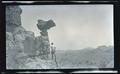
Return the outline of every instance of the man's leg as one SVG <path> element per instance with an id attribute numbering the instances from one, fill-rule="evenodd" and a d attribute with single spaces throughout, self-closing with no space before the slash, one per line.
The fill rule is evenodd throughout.
<path id="1" fill-rule="evenodd" d="M 53 56 L 54 56 L 52 52 L 52 59 L 53 61 Z"/>

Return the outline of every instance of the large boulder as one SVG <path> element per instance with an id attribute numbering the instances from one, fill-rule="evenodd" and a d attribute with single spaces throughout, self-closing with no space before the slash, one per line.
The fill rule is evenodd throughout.
<path id="1" fill-rule="evenodd" d="M 9 5 L 7 6 L 6 7 L 6 31 L 9 32 L 13 32 L 14 31 L 14 27 L 15 29 L 16 27 L 21 25 L 21 15 L 22 11 L 20 7 L 15 5 L 11 6 Z"/>
<path id="2" fill-rule="evenodd" d="M 32 55 L 36 53 L 32 52 L 34 51 L 34 33 L 29 31 L 27 31 L 22 27 L 21 22 L 21 16 L 20 16 L 22 12 L 21 8 L 20 7 L 15 5 L 13 6 L 9 6 L 11 5 L 7 6 L 6 7 L 6 63 L 7 63 L 6 67 L 9 69 L 18 69 L 20 65 L 24 63 L 25 58 L 23 57 L 26 57 L 32 54 Z"/>
<path id="3" fill-rule="evenodd" d="M 44 31 L 48 30 L 49 29 L 52 27 L 56 26 L 54 22 L 52 21 L 54 20 L 43 21 L 45 20 L 38 20 L 38 22 L 37 26 L 39 30 Z"/>

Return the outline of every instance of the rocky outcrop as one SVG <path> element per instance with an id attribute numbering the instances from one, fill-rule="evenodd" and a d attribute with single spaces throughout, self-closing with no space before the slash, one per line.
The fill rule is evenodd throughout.
<path id="1" fill-rule="evenodd" d="M 15 30 L 13 29 L 21 25 L 21 15 L 22 11 L 20 7 L 15 5 L 13 6 L 6 6 L 6 31 L 9 32 L 13 32 Z"/>
<path id="2" fill-rule="evenodd" d="M 30 31 L 26 31 L 25 34 L 26 35 L 23 45 L 24 43 L 24 52 L 28 54 L 28 55 L 32 57 L 36 55 L 35 44 L 35 40 L 34 42 L 35 38 L 34 33 Z"/>
<path id="3" fill-rule="evenodd" d="M 55 24 L 52 20 L 47 21 L 39 20 L 37 25 L 38 27 L 41 31 L 40 33 L 41 35 L 37 37 L 35 37 L 33 32 L 29 31 L 26 31 L 22 26 L 21 21 L 21 17 L 22 9 L 18 6 L 16 5 L 12 6 L 14 5 L 10 6 L 11 5 L 7 6 L 6 7 L 6 60 L 7 66 L 6 64 L 7 69 L 18 69 L 21 67 L 19 66 L 24 66 L 25 64 L 26 59 L 32 57 L 34 57 L 38 55 L 39 57 L 40 55 L 41 59 L 48 59 L 48 55 L 50 52 L 50 46 L 49 41 L 48 34 L 47 30 L 56 25 Z M 39 52 L 37 55 L 37 50 Z"/>
<path id="4" fill-rule="evenodd" d="M 7 68 L 10 69 L 18 69 L 21 64 L 24 63 L 25 56 L 27 57 L 32 55 L 32 57 L 35 51 L 33 53 L 34 45 L 34 38 L 35 40 L 34 34 L 33 32 L 27 31 L 22 27 L 21 22 L 21 16 L 20 16 L 22 12 L 21 8 L 20 7 L 15 5 L 16 6 L 6 6 L 6 56 Z"/>
<path id="5" fill-rule="evenodd" d="M 13 34 L 10 32 L 6 32 L 6 67 L 7 69 L 11 69 L 18 68 L 17 62 L 15 57 L 17 54 L 17 52 L 15 42 L 13 38 Z"/>
<path id="6" fill-rule="evenodd" d="M 21 24 L 21 19 L 20 14 L 21 16 L 22 10 L 17 6 L 6 6 L 6 63 L 7 63 L 6 67 L 9 69 L 17 69 L 19 66 L 17 59 L 17 57 L 16 57 L 18 54 L 23 48 L 23 47 L 20 40 L 22 39 L 21 36 L 18 36 L 20 35 L 16 33 L 21 32 L 21 29 L 24 29 L 20 26 Z"/>
<path id="7" fill-rule="evenodd" d="M 38 20 L 37 28 L 38 26 L 38 28 L 41 32 L 40 31 L 41 36 L 38 36 L 35 41 L 36 41 L 37 47 L 36 45 L 36 50 L 40 51 L 39 52 L 39 55 L 42 55 L 43 60 L 44 59 L 48 59 L 49 56 L 47 55 L 50 54 L 50 46 L 48 32 L 47 31 L 51 28 L 55 26 L 56 26 L 54 22 L 51 20 L 46 21 L 42 20 Z"/>

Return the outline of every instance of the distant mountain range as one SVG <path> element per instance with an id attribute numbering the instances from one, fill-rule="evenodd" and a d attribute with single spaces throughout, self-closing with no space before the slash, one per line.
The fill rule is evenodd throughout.
<path id="1" fill-rule="evenodd" d="M 58 63 L 61 68 L 113 68 L 114 66 L 114 50 L 113 46 L 107 46 L 103 45 L 105 46 L 99 46 L 96 48 L 85 48 L 81 50 L 64 50 L 66 51 L 61 50 L 57 50 L 56 54 Z"/>

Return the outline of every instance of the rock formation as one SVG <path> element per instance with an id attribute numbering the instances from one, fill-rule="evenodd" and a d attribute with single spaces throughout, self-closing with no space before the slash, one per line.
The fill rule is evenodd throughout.
<path id="1" fill-rule="evenodd" d="M 21 25 L 21 17 L 20 17 L 22 12 L 21 8 L 18 6 L 6 6 L 6 31 L 9 32 L 13 32 L 15 28 Z"/>
<path id="2" fill-rule="evenodd" d="M 11 69 L 18 68 L 18 64 L 16 56 L 17 56 L 18 52 L 21 50 L 22 46 L 20 47 L 17 47 L 17 43 L 21 43 L 20 42 L 16 42 L 16 38 L 14 37 L 17 35 L 13 34 L 18 31 L 15 31 L 16 28 L 21 25 L 21 19 L 20 15 L 22 11 L 18 6 L 6 6 L 6 58 L 7 68 Z M 20 48 L 20 50 L 18 49 Z"/>
<path id="3" fill-rule="evenodd" d="M 56 25 L 55 24 L 52 20 L 47 21 L 39 20 L 37 25 L 38 27 L 41 31 L 40 33 L 41 35 L 37 37 L 35 37 L 33 32 L 29 31 L 26 31 L 22 26 L 21 21 L 21 17 L 22 9 L 18 6 L 16 5 L 12 6 L 14 5 L 10 6 L 11 5 L 7 6 L 6 7 L 6 68 L 9 69 L 19 69 L 21 65 L 22 66 L 24 67 L 25 63 L 25 60 L 28 58 L 35 57 L 37 53 L 36 52 L 36 51 L 40 51 L 39 52 L 38 56 L 40 56 L 44 59 L 47 59 L 48 57 L 49 52 L 50 54 L 50 47 L 48 34 L 47 30 Z"/>
<path id="4" fill-rule="evenodd" d="M 24 52 L 28 54 L 30 54 L 28 55 L 32 57 L 35 56 L 36 52 L 35 47 L 35 43 L 34 45 L 35 41 L 34 42 L 35 38 L 34 33 L 30 31 L 26 31 L 26 33 L 25 31 L 26 37 L 23 44 L 24 44 Z"/>
<path id="5" fill-rule="evenodd" d="M 29 56 L 33 55 L 35 51 L 33 53 L 34 45 L 34 38 L 35 40 L 34 34 L 33 32 L 27 31 L 22 27 L 21 22 L 21 16 L 20 16 L 22 12 L 21 8 L 19 6 L 15 5 L 13 6 L 6 6 L 6 59 L 7 65 L 6 65 L 8 69 L 18 69 L 20 64 L 22 63 L 20 61 L 24 60 L 20 58 L 23 58 L 21 57 Z M 30 41 L 27 40 L 29 39 Z"/>
<path id="6" fill-rule="evenodd" d="M 6 67 L 9 69 L 13 69 L 18 67 L 17 62 L 15 57 L 17 54 L 16 55 L 17 52 L 15 42 L 13 38 L 13 34 L 9 32 L 6 32 Z"/>
<path id="7" fill-rule="evenodd" d="M 48 55 L 50 52 L 50 47 L 49 38 L 47 30 L 48 30 L 53 27 L 56 26 L 54 22 L 51 20 L 46 21 L 40 20 L 38 20 L 37 28 L 38 26 L 38 28 L 41 32 L 39 33 L 42 35 L 36 38 L 36 42 L 37 46 L 36 45 L 36 50 L 39 50 L 39 55 L 43 55 L 43 59 L 48 59 Z"/>
<path id="8" fill-rule="evenodd" d="M 46 31 L 55 26 L 56 26 L 54 22 L 52 21 L 54 20 L 43 21 L 45 20 L 38 20 L 38 24 L 37 25 L 38 29 L 42 31 Z"/>

